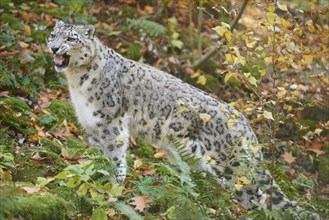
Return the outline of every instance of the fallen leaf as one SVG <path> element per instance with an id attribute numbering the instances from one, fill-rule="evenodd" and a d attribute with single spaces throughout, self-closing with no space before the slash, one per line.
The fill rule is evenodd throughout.
<path id="1" fill-rule="evenodd" d="M 297 158 L 293 156 L 291 152 L 286 152 L 280 155 L 281 159 L 282 158 L 289 164 L 293 163 L 296 159 Z"/>
<path id="2" fill-rule="evenodd" d="M 139 168 L 142 164 L 142 161 L 138 159 L 134 161 L 133 169 L 135 170 Z"/>
<path id="3" fill-rule="evenodd" d="M 272 114 L 273 113 L 265 110 L 264 110 L 263 114 L 264 118 L 269 119 L 274 121 L 274 119 Z"/>
<path id="4" fill-rule="evenodd" d="M 327 153 L 323 151 L 318 149 L 314 149 L 310 148 L 312 149 L 308 149 L 305 151 L 310 151 L 315 153 L 317 158 L 318 156 L 319 158 L 319 156 L 324 154 Z"/>
<path id="5" fill-rule="evenodd" d="M 152 202 L 152 200 L 147 198 L 148 196 L 146 193 L 145 195 L 132 197 L 132 198 L 130 199 L 134 201 L 129 204 L 136 206 L 135 209 L 141 211 L 139 212 L 143 212 L 145 208 L 149 207 L 148 203 Z"/>
<path id="6" fill-rule="evenodd" d="M 30 194 L 35 193 L 40 191 L 41 187 L 37 186 L 33 187 L 24 187 L 20 188 L 23 189 L 26 193 Z"/>
<path id="7" fill-rule="evenodd" d="M 164 152 L 166 151 L 160 150 L 154 154 L 154 156 L 156 159 L 160 159 L 164 157 L 165 157 L 166 153 Z"/>

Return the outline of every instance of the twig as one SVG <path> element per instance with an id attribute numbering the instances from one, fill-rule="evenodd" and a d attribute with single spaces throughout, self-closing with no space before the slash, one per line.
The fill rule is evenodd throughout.
<path id="1" fill-rule="evenodd" d="M 202 11 L 203 4 L 203 0 L 200 0 L 199 5 L 198 22 L 198 50 L 198 56 L 201 57 L 202 55 L 202 39 L 201 34 L 202 30 L 203 16 L 203 9 Z"/>
<path id="2" fill-rule="evenodd" d="M 192 64 L 191 66 L 193 69 L 197 69 L 198 68 L 203 64 L 211 57 L 217 52 L 218 46 L 216 46 L 212 48 L 205 54 L 199 59 Z M 230 30 L 232 33 L 237 23 L 244 11 L 246 7 L 248 0 L 244 0 L 242 5 L 240 9 L 238 14 L 233 21 L 230 26 Z M 225 39 L 226 38 L 222 38 L 220 41 L 219 45 L 221 45 L 224 43 Z"/>

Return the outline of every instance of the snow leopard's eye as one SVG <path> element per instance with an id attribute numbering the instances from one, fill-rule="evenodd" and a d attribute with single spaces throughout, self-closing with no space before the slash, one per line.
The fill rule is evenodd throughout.
<path id="1" fill-rule="evenodd" d="M 55 34 L 51 33 L 49 37 L 50 38 L 55 38 Z"/>
<path id="2" fill-rule="evenodd" d="M 69 42 L 73 42 L 77 39 L 73 37 L 69 37 L 65 40 Z"/>

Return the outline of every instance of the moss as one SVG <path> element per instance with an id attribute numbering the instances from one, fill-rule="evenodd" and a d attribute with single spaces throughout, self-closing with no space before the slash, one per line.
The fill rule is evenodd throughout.
<path id="1" fill-rule="evenodd" d="M 321 156 L 319 159 L 319 171 L 318 169 L 319 175 L 319 181 L 325 185 L 325 184 L 329 184 L 329 158 L 326 156 Z"/>
<path id="2" fill-rule="evenodd" d="M 48 149 L 53 152 L 59 154 L 61 153 L 62 146 L 58 143 L 56 141 L 52 141 L 48 139 L 44 138 L 42 139 L 41 140 L 41 144 L 47 149 Z"/>
<path id="3" fill-rule="evenodd" d="M 13 98 L 0 98 L 0 120 L 2 124 L 16 129 L 17 130 L 25 134 L 32 134 L 36 132 L 33 128 L 29 126 L 29 117 L 31 109 L 30 108 L 23 100 L 17 98 L 11 97 Z"/>
<path id="4" fill-rule="evenodd" d="M 16 172 L 13 174 L 15 182 L 16 181 L 34 182 L 38 177 L 52 176 L 59 172 L 65 165 L 58 154 L 41 149 L 37 149 L 33 151 L 29 149 L 25 151 L 24 156 L 16 156 L 15 161 L 17 165 L 14 171 Z M 30 159 L 33 155 L 34 152 L 38 152 L 41 158 L 44 158 L 39 161 Z"/>
<path id="5" fill-rule="evenodd" d="M 140 139 L 136 139 L 137 146 L 138 146 L 136 150 L 136 153 L 139 157 L 144 158 L 152 158 L 154 154 L 154 148 L 149 145 L 145 143 L 141 140 Z"/>
<path id="6" fill-rule="evenodd" d="M 77 148 L 82 149 L 86 148 L 86 144 L 83 142 L 79 140 L 74 137 L 67 137 L 66 140 L 67 140 L 67 144 L 68 148 Z"/>
<path id="7" fill-rule="evenodd" d="M 62 100 L 53 100 L 51 103 L 51 105 L 49 107 L 50 112 L 59 119 L 60 122 L 64 121 L 66 119 L 68 123 L 78 124 L 77 118 L 75 116 L 75 112 L 73 107 L 70 102 Z"/>
<path id="8" fill-rule="evenodd" d="M 5 186 L 0 192 L 1 197 L 0 204 L 0 217 L 1 219 L 5 218 L 10 219 L 14 218 L 25 219 L 65 219 L 65 201 L 60 197 L 51 194 L 47 192 L 42 194 L 35 193 L 30 195 L 26 194 L 20 194 L 19 189 L 16 184 L 16 186 Z M 28 183 L 24 186 L 31 186 Z"/>

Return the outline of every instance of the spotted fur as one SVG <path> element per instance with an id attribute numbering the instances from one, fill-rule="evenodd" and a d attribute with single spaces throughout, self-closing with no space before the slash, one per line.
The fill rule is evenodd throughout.
<path id="1" fill-rule="evenodd" d="M 129 137 L 134 135 L 167 151 L 171 144 L 170 138 L 174 137 L 186 146 L 186 150 L 200 159 L 197 168 L 209 172 L 217 178 L 219 183 L 226 187 L 231 187 L 238 182 L 240 177 L 245 176 L 252 181 L 236 193 L 241 204 L 247 209 L 253 209 L 257 207 L 254 202 L 258 203 L 265 207 L 272 203 L 273 208 L 283 208 L 289 206 L 289 202 L 276 184 L 271 184 L 270 172 L 259 169 L 259 161 L 263 159 L 261 152 L 256 150 L 258 145 L 257 139 L 245 117 L 231 106 L 169 74 L 149 66 L 125 58 L 102 44 L 94 34 L 94 27 L 68 24 L 58 21 L 48 40 L 48 49 L 58 56 L 60 66 L 55 67 L 57 71 L 64 72 L 67 78 L 71 97 L 79 121 L 88 133 L 90 144 L 100 146 L 103 153 L 120 165 L 117 171 L 117 178 L 119 182 L 123 181 L 126 175 L 126 155 Z M 68 66 L 64 65 L 66 57 L 69 57 Z M 269 193 L 273 187 L 275 192 Z"/>

